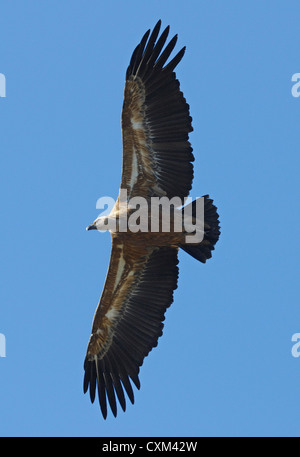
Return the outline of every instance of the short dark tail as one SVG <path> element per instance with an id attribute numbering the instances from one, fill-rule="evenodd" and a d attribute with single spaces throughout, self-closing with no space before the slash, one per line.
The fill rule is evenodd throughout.
<path id="1" fill-rule="evenodd" d="M 213 200 L 208 197 L 210 196 L 206 195 L 201 198 L 204 198 L 204 229 L 205 231 L 203 240 L 198 244 L 187 244 L 179 246 L 185 251 L 196 259 L 204 263 L 206 262 L 206 260 L 212 257 L 212 251 L 219 238 L 220 234 L 219 215 L 218 215 L 216 206 L 213 204 Z M 192 207 L 192 216 L 196 217 L 196 199 L 190 204 Z"/>

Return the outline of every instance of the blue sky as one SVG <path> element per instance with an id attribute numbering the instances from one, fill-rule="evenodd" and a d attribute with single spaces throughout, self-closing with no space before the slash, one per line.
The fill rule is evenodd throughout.
<path id="1" fill-rule="evenodd" d="M 0 24 L 0 72 L 6 76 L 6 98 L 0 98 L 0 157 L 1 245 L 0 332 L 6 338 L 6 358 L 0 358 L 0 436 L 300 436 L 299 400 L 300 359 L 292 356 L 292 335 L 300 331 L 299 280 L 299 167 L 300 99 L 292 96 L 292 75 L 300 71 L 299 46 L 299 1 L 131 1 L 26 1 L 2 2 Z M 141 368 L 141 390 L 136 393 L 136 404 L 103 421 L 97 402 L 93 405 L 82 391 L 83 363 L 93 316 L 104 282 L 110 254 L 110 235 L 86 232 L 85 227 L 97 217 L 96 200 L 102 196 L 117 197 L 121 174 L 121 141 L 120 120 L 125 73 L 132 51 L 146 30 L 153 27 L 159 18 L 179 35 L 178 48 L 187 45 L 187 51 L 176 73 L 191 109 L 194 131 L 190 136 L 196 160 L 192 197 L 210 193 L 219 209 L 222 233 L 212 259 L 204 266 L 184 253 L 180 253 L 180 277 L 174 303 L 167 312 L 164 334 Z"/>

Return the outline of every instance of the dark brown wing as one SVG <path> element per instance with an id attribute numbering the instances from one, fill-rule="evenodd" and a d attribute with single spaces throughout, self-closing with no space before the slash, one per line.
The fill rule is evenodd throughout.
<path id="1" fill-rule="evenodd" d="M 149 38 L 150 30 L 146 33 L 133 53 L 126 75 L 124 101 L 122 113 L 123 163 L 121 189 L 127 189 L 128 197 L 137 196 L 147 197 L 152 196 L 166 196 L 170 198 L 177 196 L 182 199 L 188 195 L 192 185 L 193 175 L 193 167 L 192 163 L 194 159 L 191 146 L 188 140 L 188 135 L 192 130 L 189 107 L 180 89 L 174 70 L 184 55 L 185 47 L 167 64 L 166 63 L 177 41 L 177 35 L 173 37 L 163 51 L 169 32 L 168 26 L 158 38 L 161 23 L 159 20 Z"/>
<path id="2" fill-rule="evenodd" d="M 134 246 L 123 245 L 114 240 L 108 273 L 104 288 L 94 319 L 92 331 L 84 364 L 85 375 L 84 380 L 84 393 L 89 389 L 91 401 L 94 402 L 97 385 L 101 411 L 105 419 L 107 415 L 107 399 L 114 415 L 117 415 L 117 398 L 124 412 L 126 407 L 124 391 L 134 404 L 134 396 L 131 381 L 139 388 L 140 384 L 138 376 L 139 369 L 148 353 L 157 345 L 158 338 L 162 335 L 163 323 L 165 311 L 171 304 L 173 300 L 173 291 L 177 288 L 178 271 L 177 248 L 167 247 L 155 248 L 141 249 L 139 254 L 139 250 Z M 136 260 L 132 263 L 131 258 Z"/>

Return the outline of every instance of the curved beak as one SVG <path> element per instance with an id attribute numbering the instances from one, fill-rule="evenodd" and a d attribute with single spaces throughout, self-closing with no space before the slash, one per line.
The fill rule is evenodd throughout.
<path id="1" fill-rule="evenodd" d="M 87 231 L 92 230 L 97 230 L 97 229 L 96 225 L 92 224 L 88 226 L 87 227 L 86 229 Z"/>

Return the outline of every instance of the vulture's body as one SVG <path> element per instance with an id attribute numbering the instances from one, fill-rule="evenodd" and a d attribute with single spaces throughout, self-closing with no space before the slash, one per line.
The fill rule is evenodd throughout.
<path id="1" fill-rule="evenodd" d="M 202 262 L 209 258 L 219 235 L 218 215 L 212 201 L 205 195 L 204 200 L 204 230 L 202 241 L 196 244 L 186 244 L 184 228 L 181 232 L 170 231 L 146 232 L 119 231 L 118 227 L 111 231 L 112 247 L 109 267 L 103 291 L 94 318 L 84 366 L 84 391 L 90 390 L 90 398 L 94 401 L 97 389 L 102 413 L 105 419 L 107 415 L 107 398 L 113 414 L 117 415 L 117 399 L 124 411 L 126 407 L 125 392 L 133 404 L 134 396 L 131 381 L 139 388 L 139 368 L 162 334 L 164 315 L 173 300 L 173 291 L 177 288 L 178 270 L 178 249 L 183 249 Z M 177 42 L 177 35 L 166 45 L 169 27 L 159 36 L 160 20 L 150 34 L 148 30 L 134 52 L 127 70 L 122 118 L 123 154 L 123 165 L 120 192 L 126 190 L 128 201 L 134 197 L 141 197 L 150 202 L 152 197 L 178 197 L 184 202 L 192 186 L 194 158 L 188 136 L 192 129 L 188 105 L 180 89 L 174 70 L 184 55 L 185 47 L 167 64 L 165 64 Z M 88 229 L 104 230 L 103 218 L 98 218 Z M 119 198 L 111 214 L 118 220 L 121 206 Z M 195 202 L 190 205 L 193 218 L 196 206 Z"/>

